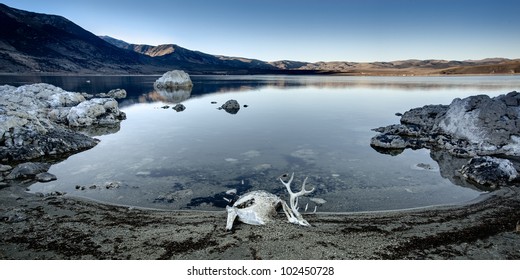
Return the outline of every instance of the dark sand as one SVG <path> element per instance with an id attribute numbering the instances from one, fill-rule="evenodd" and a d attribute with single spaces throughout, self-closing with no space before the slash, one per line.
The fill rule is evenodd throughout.
<path id="1" fill-rule="evenodd" d="M 309 214 L 305 216 L 313 227 L 302 227 L 287 223 L 283 214 L 279 214 L 275 222 L 264 226 L 255 226 L 236 223 L 233 231 L 225 232 L 226 212 L 190 212 L 149 210 L 107 205 L 58 195 L 42 197 L 24 192 L 25 185 L 0 188 L 0 259 L 237 259 L 241 260 L 258 259 L 520 259 L 520 230 L 517 225 L 520 220 L 520 188 L 508 187 L 485 195 L 477 201 L 463 205 L 436 207 L 400 211 L 338 214 L 325 213 Z"/>

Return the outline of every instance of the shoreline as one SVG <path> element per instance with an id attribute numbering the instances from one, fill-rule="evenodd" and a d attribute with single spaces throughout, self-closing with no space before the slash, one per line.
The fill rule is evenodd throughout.
<path id="1" fill-rule="evenodd" d="M 232 231 L 225 231 L 226 211 L 216 212 L 155 210 L 109 205 L 86 200 L 55 195 L 43 197 L 25 192 L 26 185 L 21 184 L 0 189 L 0 237 L 0 259 L 187 259 L 191 260 L 224 259 L 244 260 L 253 259 L 494 259 L 520 259 L 520 233 L 517 224 L 520 220 L 520 190 L 515 186 L 506 187 L 487 194 L 473 203 L 465 205 L 437 206 L 419 209 L 338 214 L 330 213 L 306 214 L 306 218 L 312 226 L 302 227 L 287 223 L 280 212 L 274 222 L 261 227 L 237 223 Z"/>

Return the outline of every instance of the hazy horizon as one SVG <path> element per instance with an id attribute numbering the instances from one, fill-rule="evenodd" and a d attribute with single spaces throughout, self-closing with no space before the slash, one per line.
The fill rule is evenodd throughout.
<path id="1" fill-rule="evenodd" d="M 152 45 L 176 44 L 182 47 L 211 54 L 252 58 L 267 61 L 289 60 L 313 62 L 324 61 L 341 61 L 364 62 L 405 60 L 412 59 L 474 60 L 499 57 L 514 59 L 519 58 L 520 33 L 518 29 L 520 18 L 515 14 L 520 8 L 520 2 L 500 0 L 496 1 L 448 1 L 444 0 L 424 1 L 397 0 L 393 1 L 374 0 L 364 1 L 299 1 L 291 0 L 241 1 L 233 0 L 207 1 L 172 1 L 150 0 L 145 3 L 138 1 L 65 1 L 10 0 L 1 2 L 16 9 L 63 16 L 96 35 L 105 35 L 131 43 Z"/>

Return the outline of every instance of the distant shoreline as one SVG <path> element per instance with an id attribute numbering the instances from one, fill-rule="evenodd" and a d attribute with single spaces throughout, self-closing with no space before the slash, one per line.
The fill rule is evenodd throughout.
<path id="1" fill-rule="evenodd" d="M 201 73 L 188 73 L 191 75 L 200 76 L 204 75 L 227 76 L 250 76 L 273 75 L 304 76 L 308 75 L 311 76 L 329 76 L 362 77 L 454 77 L 461 76 L 459 77 L 476 76 L 520 76 L 520 73 L 475 73 L 453 74 L 427 74 L 423 73 L 411 74 L 389 73 L 381 74 L 357 73 L 339 72 L 312 71 L 286 70 L 288 71 L 268 71 L 260 73 L 223 73 L 219 72 L 211 73 L 213 72 Z M 74 73 L 66 72 L 21 72 L 17 73 L 9 72 L 0 72 L 0 76 L 79 76 L 161 76 L 165 72 L 149 73 L 110 73 L 88 72 L 78 72 Z"/>

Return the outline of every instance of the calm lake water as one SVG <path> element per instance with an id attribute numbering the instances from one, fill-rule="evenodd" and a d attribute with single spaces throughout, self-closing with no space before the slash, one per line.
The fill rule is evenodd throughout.
<path id="1" fill-rule="evenodd" d="M 304 178 L 309 176 L 308 185 L 317 188 L 310 198 L 320 198 L 326 201 L 322 206 L 303 198 L 300 203 L 303 209 L 308 202 L 309 211 L 317 207 L 320 212 L 342 212 L 398 209 L 465 202 L 477 197 L 482 193 L 473 187 L 455 185 L 452 178 L 441 176 L 437 162 L 432 159 L 428 150 L 408 150 L 397 156 L 381 154 L 369 147 L 370 138 L 376 134 L 371 129 L 399 122 L 394 113 L 429 104 L 449 104 L 454 98 L 480 94 L 497 95 L 520 89 L 520 76 L 436 77 L 341 77 L 319 76 L 193 76 L 194 87 L 191 92 L 166 93 L 153 91 L 153 83 L 159 76 L 7 76 L 2 76 L 0 82 L 15 85 L 38 82 L 50 83 L 68 90 L 91 93 L 104 92 L 114 88 L 125 88 L 129 96 L 120 102 L 120 107 L 127 115 L 119 130 L 111 134 L 97 136 L 101 141 L 95 148 L 75 155 L 51 167 L 49 171 L 59 177 L 56 182 L 32 184 L 30 191 L 47 193 L 55 191 L 115 204 L 166 209 L 223 210 L 227 191 L 234 190 L 240 194 L 248 191 L 262 189 L 282 196 L 286 196 L 284 187 L 277 178 L 284 173 L 295 173 L 294 190 L 299 189 Z M 230 99 L 236 99 L 242 107 L 235 115 L 217 108 Z M 187 108 L 182 112 L 160 108 L 166 105 L 172 106 L 180 102 Z M 106 188 L 109 182 L 119 182 Z"/>

